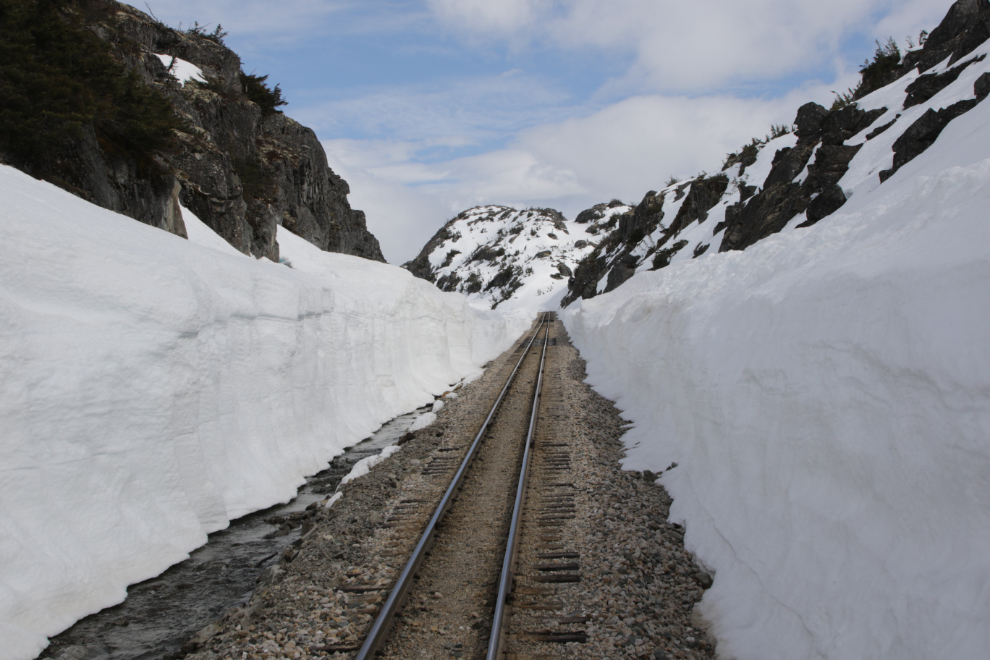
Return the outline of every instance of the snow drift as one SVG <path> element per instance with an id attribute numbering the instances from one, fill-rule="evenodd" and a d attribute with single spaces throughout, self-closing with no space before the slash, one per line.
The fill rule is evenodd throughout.
<path id="1" fill-rule="evenodd" d="M 880 186 L 876 172 L 891 165 L 892 151 L 882 135 L 859 154 L 841 184 L 851 199 L 839 211 L 807 229 L 789 229 L 740 252 L 715 254 L 638 274 L 612 293 L 576 303 L 563 316 L 589 367 L 589 381 L 636 423 L 627 436 L 627 468 L 661 470 L 677 462 L 661 479 L 674 498 L 671 517 L 685 522 L 687 546 L 717 575 L 700 608 L 718 639 L 721 657 L 741 659 L 880 658 L 984 658 L 990 645 L 990 345 L 986 339 L 990 308 L 990 158 L 990 104 L 984 103 L 947 125 L 935 144 Z M 972 92 L 972 71 L 929 103 L 936 108 Z"/>
<path id="2" fill-rule="evenodd" d="M 469 307 L 461 295 L 443 293 L 400 269 L 354 257 L 325 253 L 280 228 L 278 239 L 292 268 L 200 246 L 99 208 L 5 166 L 0 166 L 4 209 L 0 232 L 0 373 L 0 617 L 0 658 L 29 659 L 44 649 L 46 639 L 83 616 L 123 600 L 126 585 L 157 575 L 237 517 L 291 498 L 305 475 L 321 470 L 333 456 L 396 415 L 422 405 L 510 345 L 521 330 L 519 321 Z M 214 240 L 190 217 L 194 240 Z"/>

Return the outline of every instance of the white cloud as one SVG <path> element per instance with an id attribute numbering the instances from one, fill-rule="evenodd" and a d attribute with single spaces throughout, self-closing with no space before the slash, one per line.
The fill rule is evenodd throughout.
<path id="1" fill-rule="evenodd" d="M 374 154 L 378 155 L 382 162 L 389 162 L 406 149 L 405 145 L 368 141 L 332 140 L 323 142 L 331 168 L 348 182 L 351 190 L 349 201 L 353 208 L 362 210 L 366 213 L 369 229 L 378 239 L 385 257 L 390 263 L 401 264 L 415 257 L 422 247 L 447 219 L 455 214 L 435 195 L 422 192 L 400 180 L 377 173 L 374 167 Z"/>
<path id="2" fill-rule="evenodd" d="M 566 92 L 557 88 L 554 81 L 515 70 L 496 75 L 449 79 L 440 83 L 352 89 L 346 97 L 294 110 L 294 117 L 317 130 L 336 133 L 345 128 L 351 133 L 380 136 L 400 136 L 404 140 L 430 141 L 430 146 L 455 148 L 502 137 L 522 128 L 580 112 Z"/>
<path id="3" fill-rule="evenodd" d="M 839 52 L 843 40 L 856 32 L 878 37 L 914 33 L 942 17 L 952 0 L 908 0 L 834 0 L 826 3 L 819 0 L 708 0 L 702 4 L 676 0 L 573 0 L 552 4 L 544 0 L 513 0 L 505 5 L 505 13 L 481 10 L 482 5 L 502 6 L 473 0 L 433 0 L 429 3 L 440 22 L 454 28 L 516 43 L 523 39 L 543 43 L 550 38 L 561 49 L 587 49 L 591 47 L 634 54 L 635 62 L 622 78 L 627 88 L 693 92 L 763 80 L 772 80 L 794 72 L 806 71 Z"/>
<path id="4" fill-rule="evenodd" d="M 541 9 L 548 3 L 534 0 L 428 0 L 428 6 L 446 22 L 465 24 L 480 32 L 490 31 L 511 32 L 530 25 L 543 13 Z"/>

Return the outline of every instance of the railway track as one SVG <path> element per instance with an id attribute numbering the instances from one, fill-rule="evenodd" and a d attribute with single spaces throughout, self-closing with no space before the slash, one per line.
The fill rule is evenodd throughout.
<path id="1" fill-rule="evenodd" d="M 396 555 L 415 538 L 415 544 L 402 570 L 392 582 L 383 602 L 383 584 L 350 585 L 354 605 L 367 598 L 363 612 L 376 616 L 359 647 L 336 647 L 340 651 L 356 650 L 356 659 L 432 657 L 511 659 L 527 646 L 585 641 L 585 631 L 574 628 L 580 617 L 557 616 L 543 631 L 530 615 L 535 611 L 553 616 L 563 605 L 553 599 L 557 587 L 580 581 L 577 553 L 570 550 L 560 533 L 574 514 L 572 485 L 565 480 L 571 464 L 565 442 L 553 441 L 552 426 L 541 417 L 545 366 L 554 353 L 556 319 L 547 312 L 516 350 L 517 360 L 479 431 L 469 444 L 452 439 L 422 469 L 425 492 L 399 500 L 392 508 L 386 523 L 396 535 Z M 428 481 L 447 483 L 437 502 L 437 483 L 429 494 Z"/>
<path id="2" fill-rule="evenodd" d="M 584 366 L 559 320 L 546 318 L 490 364 L 486 372 L 470 384 L 454 384 L 437 400 L 443 403 L 435 423 L 403 437 L 402 450 L 341 489 L 341 500 L 316 512 L 314 523 L 266 572 L 249 601 L 229 611 L 182 646 L 189 659 L 328 660 L 359 657 L 530 660 L 625 658 L 640 660 L 711 660 L 715 641 L 695 622 L 693 609 L 712 579 L 683 547 L 683 528 L 667 519 L 670 499 L 652 474 L 623 471 L 622 419 L 613 405 L 586 386 Z"/>

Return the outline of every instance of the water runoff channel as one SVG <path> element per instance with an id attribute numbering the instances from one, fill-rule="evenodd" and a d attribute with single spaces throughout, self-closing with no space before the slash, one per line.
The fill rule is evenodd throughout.
<path id="1" fill-rule="evenodd" d="M 183 643 L 225 611 L 246 602 L 250 597 L 263 571 L 277 562 L 279 554 L 300 536 L 301 526 L 292 514 L 301 514 L 308 506 L 333 494 L 340 482 L 360 459 L 377 454 L 400 439 L 418 417 L 431 409 L 427 406 L 389 421 L 371 436 L 336 457 L 328 468 L 308 478 L 293 500 L 233 520 L 227 529 L 210 534 L 206 544 L 192 552 L 188 559 L 171 567 L 157 577 L 130 586 L 125 602 L 84 618 L 51 640 L 51 644 L 40 657 L 58 660 L 162 660 L 178 655 Z"/>

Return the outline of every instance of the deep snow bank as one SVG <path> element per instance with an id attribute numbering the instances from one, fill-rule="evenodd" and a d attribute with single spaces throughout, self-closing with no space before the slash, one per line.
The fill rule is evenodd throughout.
<path id="1" fill-rule="evenodd" d="M 628 468 L 661 470 L 675 460 L 680 465 L 661 477 L 674 498 L 671 517 L 686 521 L 688 547 L 718 574 L 700 609 L 713 624 L 722 657 L 757 660 L 820 658 L 985 658 L 990 642 L 990 344 L 986 341 L 990 313 L 990 159 L 984 160 L 990 139 L 990 104 L 984 103 L 950 124 L 934 145 L 881 186 L 863 184 L 841 210 L 813 227 L 774 235 L 743 252 L 728 252 L 637 275 L 613 293 L 577 303 L 563 317 L 589 367 L 589 381 L 637 423 L 628 435 Z"/>
<path id="2" fill-rule="evenodd" d="M 0 224 L 0 420 L 0 659 L 31 659 L 45 646 L 45 636 L 59 632 L 80 617 L 123 600 L 126 585 L 158 574 L 238 516 L 291 498 L 305 475 L 322 469 L 337 452 L 372 433 L 384 420 L 423 404 L 508 346 L 521 330 L 519 322 L 469 307 L 461 295 L 443 293 L 400 269 L 354 257 L 325 253 L 286 232 L 278 238 L 293 268 L 202 247 L 99 208 L 5 166 L 0 166 L 3 218 Z"/>

